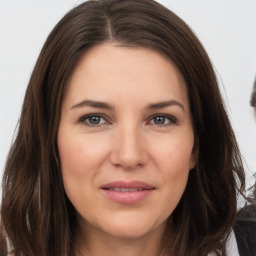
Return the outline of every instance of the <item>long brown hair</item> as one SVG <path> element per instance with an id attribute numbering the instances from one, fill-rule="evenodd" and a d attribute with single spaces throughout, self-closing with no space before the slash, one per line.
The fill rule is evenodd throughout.
<path id="1" fill-rule="evenodd" d="M 163 248 L 163 255 L 188 256 L 206 255 L 211 251 L 222 251 L 225 256 L 225 241 L 234 221 L 236 210 L 236 192 L 244 190 L 244 173 L 238 147 L 222 101 L 214 71 L 207 54 L 199 41 L 188 26 L 172 12 L 153 0 L 101 0 L 86 2 L 76 7 L 64 16 L 49 35 L 44 45 L 31 76 L 26 92 L 16 138 L 11 148 L 6 164 L 3 180 L 3 193 L 1 213 L 1 220 L 15 256 L 27 255 L 32 256 L 40 256 L 59 255 L 64 256 L 73 255 L 74 237 L 77 226 L 74 208 L 66 196 L 63 188 L 58 150 L 56 142 L 62 101 L 70 74 L 81 55 L 93 46 L 109 41 L 119 46 L 136 47 L 145 47 L 158 51 L 171 59 L 179 69 L 186 81 L 196 140 L 195 149 L 198 155 L 197 166 L 191 171 L 186 189 L 180 203 L 169 218 Z"/>

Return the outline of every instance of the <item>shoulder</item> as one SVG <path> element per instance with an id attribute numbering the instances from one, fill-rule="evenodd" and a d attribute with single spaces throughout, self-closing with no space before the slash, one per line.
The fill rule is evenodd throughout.
<path id="1" fill-rule="evenodd" d="M 250 205 L 243 207 L 237 214 L 237 218 L 234 226 L 234 230 L 238 246 L 239 252 L 241 256 L 256 256 L 256 205 Z"/>
<path id="2" fill-rule="evenodd" d="M 232 230 L 227 239 L 226 244 L 226 250 L 225 254 L 219 250 L 218 253 L 212 252 L 207 255 L 208 256 L 215 256 L 219 255 L 232 256 L 242 256 L 239 253 L 236 239 L 235 235 L 233 231 L 234 230 Z"/>
<path id="3" fill-rule="evenodd" d="M 234 231 L 232 231 L 229 236 L 227 240 L 226 248 L 226 252 L 227 256 L 240 256 L 238 255 L 242 256 L 239 253 L 237 241 L 235 236 Z"/>

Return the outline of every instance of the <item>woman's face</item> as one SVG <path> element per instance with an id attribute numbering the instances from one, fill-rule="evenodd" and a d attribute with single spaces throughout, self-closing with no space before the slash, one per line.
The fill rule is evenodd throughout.
<path id="1" fill-rule="evenodd" d="M 88 236 L 94 232 L 103 233 L 109 236 L 123 238 L 137 238 L 163 231 L 167 220 L 179 202 L 186 186 L 189 172 L 195 165 L 195 158 L 193 154 L 194 136 L 185 82 L 181 74 L 172 62 L 155 51 L 143 48 L 135 48 L 119 47 L 112 44 L 104 44 L 91 49 L 81 58 L 74 71 L 69 82 L 67 92 L 63 102 L 58 134 L 58 147 L 61 161 L 63 181 L 66 193 L 77 212 L 79 223 Z"/>

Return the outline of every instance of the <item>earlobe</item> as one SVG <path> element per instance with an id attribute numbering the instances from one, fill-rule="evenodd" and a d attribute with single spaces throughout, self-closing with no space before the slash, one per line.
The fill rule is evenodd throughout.
<path id="1" fill-rule="evenodd" d="M 189 168 L 191 171 L 194 167 L 195 168 L 196 165 L 198 160 L 198 150 L 196 146 L 195 145 L 193 149 L 190 157 Z"/>
<path id="2" fill-rule="evenodd" d="M 194 169 L 197 164 L 198 160 L 199 150 L 199 141 L 197 136 L 195 134 L 194 137 L 194 143 L 191 154 L 189 164 L 189 170 L 190 170 Z"/>
<path id="3" fill-rule="evenodd" d="M 192 153 L 190 159 L 189 165 L 189 169 L 191 170 L 196 166 L 197 162 L 197 156 L 196 158 L 195 154 Z"/>

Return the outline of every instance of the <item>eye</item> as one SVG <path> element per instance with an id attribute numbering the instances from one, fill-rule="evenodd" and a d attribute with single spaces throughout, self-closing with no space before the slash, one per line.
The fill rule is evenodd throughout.
<path id="1" fill-rule="evenodd" d="M 84 116 L 79 119 L 79 123 L 83 123 L 85 125 L 94 127 L 92 126 L 100 126 L 108 123 L 108 122 L 103 116 L 95 114 L 89 114 Z"/>
<path id="2" fill-rule="evenodd" d="M 149 124 L 153 125 L 162 126 L 168 126 L 168 125 L 177 123 L 176 119 L 173 117 L 168 115 L 162 114 L 160 115 L 156 115 L 152 118 L 150 119 Z"/>

